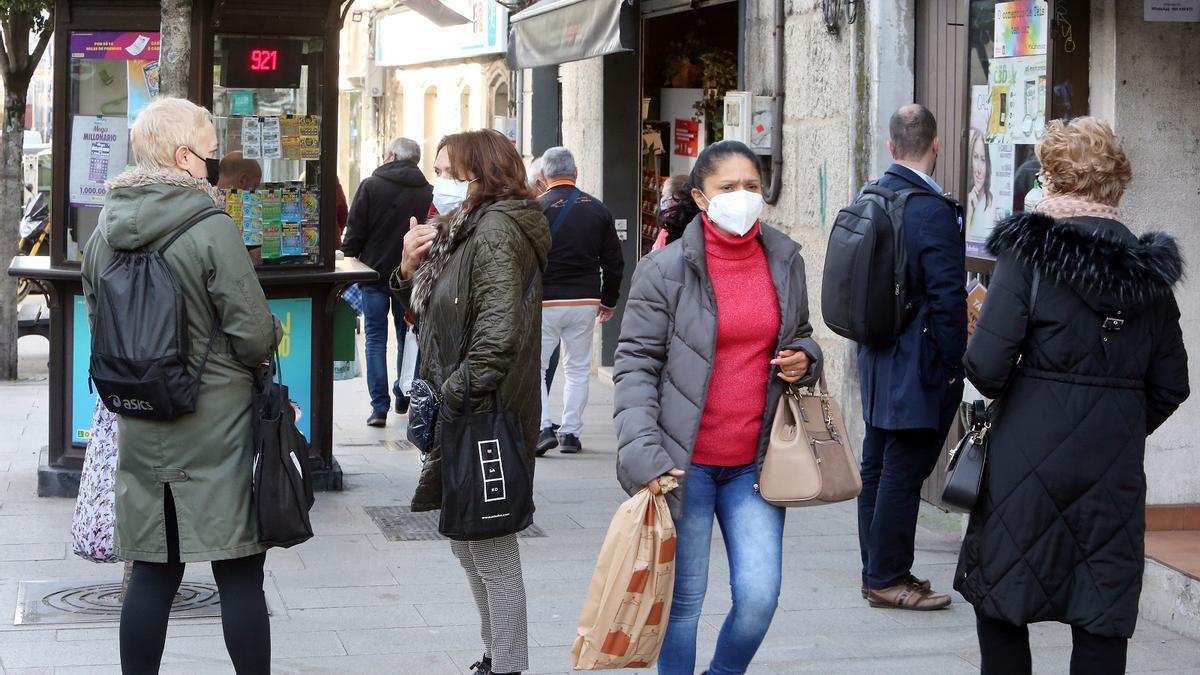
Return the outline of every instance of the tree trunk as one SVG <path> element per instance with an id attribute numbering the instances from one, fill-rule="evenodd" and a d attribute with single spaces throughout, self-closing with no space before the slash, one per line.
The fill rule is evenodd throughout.
<path id="1" fill-rule="evenodd" d="M 160 96 L 187 98 L 189 82 L 191 54 L 191 26 L 192 4 L 191 0 L 161 0 Z"/>
<path id="2" fill-rule="evenodd" d="M 28 84 L 27 78 L 22 85 L 18 77 L 9 77 L 5 91 L 3 129 L 0 133 L 0 380 L 13 380 L 17 378 L 17 280 L 6 273 L 9 263 L 16 254 L 19 237 L 19 225 L 23 202 L 23 173 L 22 164 L 25 105 Z"/>

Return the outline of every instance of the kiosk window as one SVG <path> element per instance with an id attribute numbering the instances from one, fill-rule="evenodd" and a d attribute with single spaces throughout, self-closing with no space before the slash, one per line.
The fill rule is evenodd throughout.
<path id="1" fill-rule="evenodd" d="M 105 182 L 122 173 L 132 162 L 128 132 L 140 112 L 158 94 L 159 74 L 158 64 L 159 38 L 158 32 L 111 31 L 107 32 L 73 32 L 70 37 L 68 112 L 69 142 L 68 207 L 65 219 L 66 260 L 80 261 L 81 249 L 96 228 L 105 193 Z"/>
<path id="2" fill-rule="evenodd" d="M 220 186 L 226 196 L 226 208 L 242 231 L 244 243 L 265 266 L 320 264 L 321 146 L 319 97 L 323 42 L 320 38 L 276 38 L 217 36 L 214 49 L 213 108 L 222 158 Z"/>

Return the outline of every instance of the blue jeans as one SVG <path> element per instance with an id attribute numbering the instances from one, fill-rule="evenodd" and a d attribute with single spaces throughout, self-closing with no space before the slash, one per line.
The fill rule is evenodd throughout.
<path id="1" fill-rule="evenodd" d="M 362 293 L 365 336 L 365 351 L 368 389 L 373 413 L 386 415 L 391 410 L 391 395 L 395 395 L 398 401 L 406 400 L 396 387 L 403 356 L 404 341 L 408 330 L 404 317 L 404 310 L 385 284 L 359 284 Z M 389 311 L 392 316 L 398 341 L 396 356 L 397 362 L 397 382 L 389 380 L 387 357 L 389 333 L 388 329 Z"/>
<path id="2" fill-rule="evenodd" d="M 721 528 L 729 562 L 733 604 L 720 632 L 714 655 L 708 668 L 709 675 L 727 675 L 744 673 L 765 636 L 777 607 L 782 575 L 782 541 L 786 510 L 767 504 L 755 490 L 756 474 L 755 464 L 737 467 L 726 467 L 692 464 L 688 470 L 682 517 L 675 522 L 678 540 L 673 602 L 663 646 L 658 661 L 658 672 L 663 675 L 695 675 L 697 630 L 707 586 L 714 515 Z"/>

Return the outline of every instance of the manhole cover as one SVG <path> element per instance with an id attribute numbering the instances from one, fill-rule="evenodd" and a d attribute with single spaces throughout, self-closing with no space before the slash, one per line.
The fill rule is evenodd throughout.
<path id="1" fill-rule="evenodd" d="M 42 624 L 61 624 L 118 621 L 121 613 L 121 582 L 102 583 L 51 581 L 22 581 L 19 585 L 17 606 L 14 625 Z M 177 593 L 171 611 L 172 618 L 204 618 L 221 616 L 218 592 L 214 582 L 184 580 Z"/>
<path id="2" fill-rule="evenodd" d="M 414 541 L 447 539 L 438 532 L 439 511 L 433 511 L 412 513 L 408 507 L 400 506 L 365 506 L 364 510 L 388 541 Z M 547 536 L 535 523 L 517 535 L 522 538 L 539 538 Z"/>

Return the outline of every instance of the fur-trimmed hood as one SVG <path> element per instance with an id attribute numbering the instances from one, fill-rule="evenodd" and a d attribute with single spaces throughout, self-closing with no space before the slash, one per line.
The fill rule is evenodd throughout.
<path id="1" fill-rule="evenodd" d="M 107 191 L 99 231 L 113 249 L 134 250 L 143 248 L 157 241 L 178 227 L 189 217 L 213 206 L 224 207 L 220 191 L 210 185 L 206 180 L 193 178 L 184 173 L 135 169 L 118 176 L 107 183 Z"/>
<path id="2" fill-rule="evenodd" d="M 1183 279 L 1185 264 L 1174 238 L 1162 232 L 1153 232 L 1137 237 L 1118 221 L 1091 217 L 1056 219 L 1041 213 L 1022 213 L 1010 217 L 997 225 L 988 241 L 988 249 L 998 257 L 1008 254 L 1024 265 L 1037 269 L 1043 278 L 1070 286 L 1096 311 L 1133 310 L 1168 293 Z"/>

